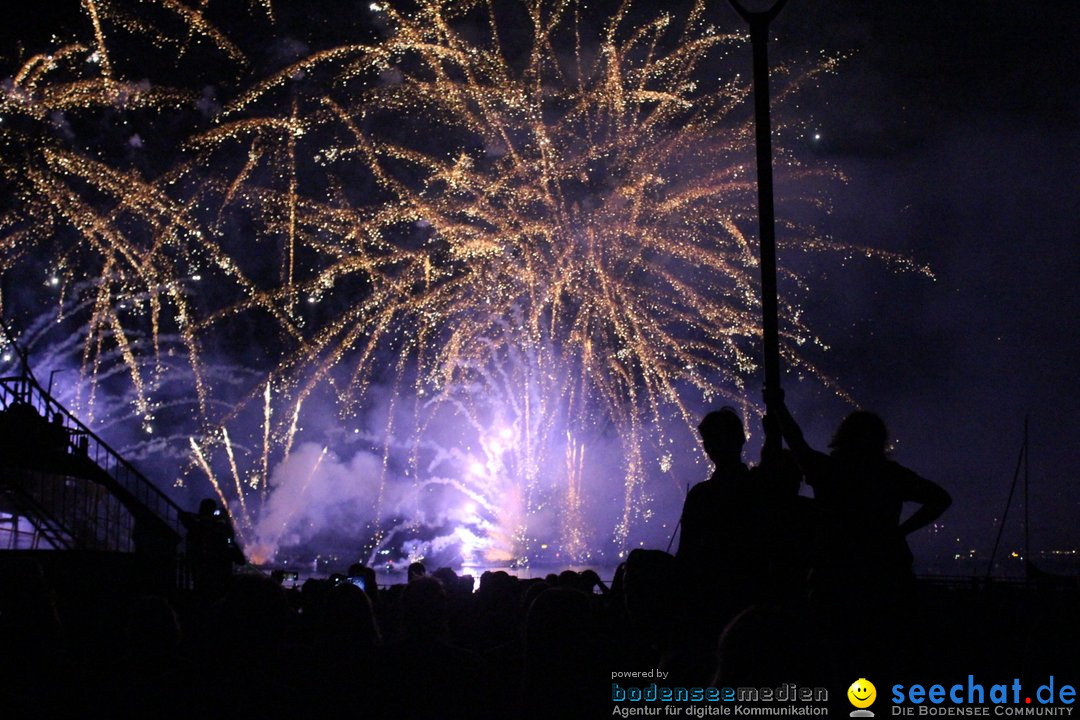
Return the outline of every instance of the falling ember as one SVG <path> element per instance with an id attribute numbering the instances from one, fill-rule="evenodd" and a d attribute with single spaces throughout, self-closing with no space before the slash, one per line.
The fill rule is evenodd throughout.
<path id="1" fill-rule="evenodd" d="M 238 470 L 232 444 L 228 434 L 227 428 L 223 428 L 223 441 L 226 451 L 230 468 L 242 514 L 242 522 L 245 529 L 250 529 L 252 522 L 251 515 L 248 509 L 239 470 Z"/>
<path id="2" fill-rule="evenodd" d="M 584 519 L 582 514 L 583 494 L 582 482 L 584 473 L 585 447 L 577 444 L 568 432 L 567 437 L 566 467 L 567 486 L 565 503 L 566 507 L 562 530 L 566 555 L 573 562 L 580 562 L 584 560 L 587 549 L 584 536 Z"/>
<path id="3" fill-rule="evenodd" d="M 270 447 L 270 434 L 272 413 L 271 402 L 271 384 L 268 380 L 265 386 L 264 397 L 262 431 L 263 429 L 262 440 L 260 498 L 260 503 L 265 503 L 268 486 Z"/>

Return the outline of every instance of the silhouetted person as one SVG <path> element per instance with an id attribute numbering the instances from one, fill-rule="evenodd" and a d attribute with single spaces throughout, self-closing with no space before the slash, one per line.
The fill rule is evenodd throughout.
<path id="1" fill-rule="evenodd" d="M 56 453 L 68 453 L 70 439 L 68 431 L 64 424 L 64 416 L 59 412 L 55 412 L 52 416 L 46 432 L 47 444 L 49 451 Z"/>
<path id="2" fill-rule="evenodd" d="M 725 511 L 727 502 L 747 493 L 751 482 L 749 470 L 742 458 L 745 435 L 741 421 L 731 408 L 724 409 L 707 414 L 698 427 L 703 448 L 715 467 L 709 479 L 692 487 L 685 500 L 681 520 L 681 536 L 676 556 L 693 566 L 715 563 L 723 549 L 721 545 L 725 531 L 717 525 L 718 516 Z"/>
<path id="3" fill-rule="evenodd" d="M 579 573 L 579 588 L 588 593 L 596 592 L 601 595 L 607 596 L 611 591 L 595 571 L 591 569 L 586 569 Z"/>
<path id="4" fill-rule="evenodd" d="M 433 576 L 418 577 L 404 587 L 401 596 L 403 635 L 400 640 L 385 644 L 380 670 L 388 717 L 429 718 L 452 717 L 463 709 L 472 716 L 483 717 L 486 713 L 482 710 L 487 693 L 482 683 L 486 675 L 480 657 L 453 644 L 449 633 L 450 603 L 442 583 Z"/>
<path id="5" fill-rule="evenodd" d="M 470 650 L 485 651 L 496 646 L 514 642 L 518 637 L 516 625 L 520 601 L 521 589 L 517 580 L 504 571 L 486 571 L 481 575 L 478 588 L 469 606 L 469 634 L 471 641 Z"/>
<path id="6" fill-rule="evenodd" d="M 191 717 L 303 717 L 299 693 L 299 679 L 293 670 L 291 648 L 288 643 L 295 619 L 284 589 L 268 576 L 256 574 L 237 574 L 230 590 L 214 608 L 214 625 L 205 629 L 196 669 L 200 686 L 194 692 L 199 712 Z"/>
<path id="7" fill-rule="evenodd" d="M 375 679 L 376 650 L 380 643 L 380 634 L 371 603 L 366 593 L 354 584 L 347 582 L 328 590 L 319 606 L 304 614 L 310 639 L 306 661 L 293 665 L 310 704 L 305 714 L 338 715 L 346 708 L 354 708 L 361 717 L 383 717 L 382 692 Z"/>
<path id="8" fill-rule="evenodd" d="M 409 564 L 407 571 L 407 581 L 410 582 L 416 578 L 426 576 L 426 568 L 422 562 L 417 561 Z"/>
<path id="9" fill-rule="evenodd" d="M 681 521 L 681 535 L 677 555 L 680 561 L 698 577 L 705 608 L 699 608 L 705 617 L 711 616 L 713 629 L 716 633 L 733 614 L 755 600 L 760 590 L 763 573 L 767 572 L 767 496 L 757 472 L 752 472 L 742 460 L 742 451 L 746 440 L 742 422 L 733 409 L 726 407 L 706 415 L 699 426 L 703 448 L 716 467 L 709 479 L 692 487 L 685 500 Z"/>
<path id="10" fill-rule="evenodd" d="M 803 479 L 802 470 L 794 453 L 784 448 L 780 423 L 774 415 L 766 414 L 762 419 L 764 439 L 760 463 L 750 471 L 756 480 L 759 518 L 764 524 L 756 536 L 760 546 L 756 555 L 760 564 L 756 601 L 799 606 L 807 599 L 810 570 L 818 542 L 818 525 L 815 506 L 812 500 L 799 494 Z"/>
<path id="11" fill-rule="evenodd" d="M 380 636 L 369 597 L 356 586 L 348 583 L 331 589 L 326 595 L 323 622 L 317 630 L 316 642 L 322 649 L 344 661 L 354 662 L 369 659 L 380 641 Z"/>
<path id="12" fill-rule="evenodd" d="M 528 610 L 539 594 L 553 586 L 544 580 L 539 580 L 529 585 L 523 594 L 520 609 L 523 616 L 527 616 Z"/>
<path id="13" fill-rule="evenodd" d="M 377 605 L 378 600 L 377 579 L 375 570 L 359 562 L 350 565 L 346 574 L 351 582 L 358 578 L 363 579 L 363 589 L 373 607 Z"/>
<path id="14" fill-rule="evenodd" d="M 844 419 L 830 442 L 831 453 L 827 455 L 811 448 L 780 397 L 774 404 L 782 425 L 785 439 L 796 455 L 822 513 L 824 526 L 821 569 L 858 581 L 898 583 L 911 576 L 912 556 L 906 541 L 907 534 L 933 523 L 952 503 L 949 494 L 939 486 L 889 459 L 886 454 L 887 432 L 881 417 L 866 411 L 854 411 Z M 901 514 L 904 502 L 919 503 L 919 508 L 901 523 Z"/>
<path id="15" fill-rule="evenodd" d="M 32 461 L 40 454 L 49 450 L 50 423 L 30 404 L 20 400 L 12 403 L 0 413 L 0 444 L 9 463 L 15 460 L 20 467 Z"/>
<path id="16" fill-rule="evenodd" d="M 775 413 L 781 424 L 785 440 L 795 453 L 812 489 L 821 520 L 821 544 L 814 565 L 813 590 L 819 604 L 834 614 L 835 625 L 851 652 L 865 651 L 883 660 L 885 647 L 902 639 L 903 628 L 912 609 L 913 559 L 905 536 L 935 521 L 952 502 L 946 490 L 886 457 L 887 431 L 881 418 L 869 411 L 855 411 L 845 418 L 830 441 L 831 453 L 827 455 L 811 448 L 784 404 L 782 392 L 767 399 L 770 413 Z M 918 509 L 901 522 L 904 502 L 918 503 Z"/>
<path id="17" fill-rule="evenodd" d="M 602 717 L 610 713 L 605 695 L 597 689 L 605 686 L 604 672 L 610 665 L 604 657 L 591 597 L 577 588 L 562 586 L 547 588 L 536 597 L 528 611 L 524 637 L 525 660 L 522 686 L 523 716 L 527 718 Z"/>
<path id="18" fill-rule="evenodd" d="M 683 596 L 691 584 L 685 581 L 685 574 L 674 558 L 667 553 L 657 550 L 636 548 L 629 553 L 623 574 L 622 591 L 624 605 L 635 635 L 639 636 L 662 654 L 680 643 L 685 623 Z"/>
<path id="19" fill-rule="evenodd" d="M 208 498 L 201 501 L 198 514 L 182 513 L 181 520 L 187 529 L 186 546 L 187 561 L 191 572 L 195 591 L 207 599 L 219 598 L 226 593 L 231 585 L 234 564 L 242 565 L 245 559 L 235 540 L 235 534 L 226 514 L 221 510 L 213 499 Z"/>
<path id="20" fill-rule="evenodd" d="M 649 664 L 670 673 L 671 685 L 703 686 L 711 680 L 715 667 L 716 637 L 724 588 L 716 585 L 711 576 L 703 575 L 688 578 L 683 567 L 674 557 L 662 551 L 637 548 L 628 554 L 623 575 L 623 595 L 630 633 L 654 652 Z"/>

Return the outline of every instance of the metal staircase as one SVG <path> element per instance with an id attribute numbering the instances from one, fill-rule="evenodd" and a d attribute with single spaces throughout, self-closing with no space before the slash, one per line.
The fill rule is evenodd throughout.
<path id="1" fill-rule="evenodd" d="M 30 376 L 0 378 L 0 548 L 147 552 L 163 555 L 163 548 L 176 547 L 183 535 L 180 508 L 120 455 L 54 399 Z"/>

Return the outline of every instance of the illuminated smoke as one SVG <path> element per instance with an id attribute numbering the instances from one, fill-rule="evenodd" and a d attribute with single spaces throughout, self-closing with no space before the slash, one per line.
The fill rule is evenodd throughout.
<path id="1" fill-rule="evenodd" d="M 0 96 L 3 174 L 23 204 L 0 225 L 3 274 L 43 270 L 58 308 L 83 325 L 76 362 L 90 412 L 105 373 L 125 372 L 125 399 L 145 424 L 181 385 L 194 412 L 171 418 L 189 458 L 178 483 L 210 482 L 227 501 L 244 541 L 268 560 L 276 548 L 313 542 L 321 530 L 340 528 L 368 557 L 413 556 L 456 547 L 466 561 L 527 562 L 549 550 L 561 560 L 620 556 L 654 519 L 658 497 L 676 494 L 674 457 L 696 452 L 691 429 L 701 408 L 722 400 L 748 407 L 744 383 L 757 372 L 758 317 L 753 140 L 745 75 L 716 80 L 716 68 L 747 63 L 745 39 L 710 25 L 701 1 L 682 17 L 625 3 L 603 18 L 581 3 L 524 0 L 500 4 L 422 2 L 406 13 L 390 2 L 368 6 L 377 41 L 309 50 L 285 34 L 267 30 L 287 55 L 306 54 L 229 98 L 123 79 L 108 44 L 110 28 L 149 33 L 108 5 L 85 3 L 92 26 L 87 41 L 32 58 L 14 72 Z M 160 177 L 110 165 L 76 146 L 68 118 L 144 108 L 165 114 L 179 105 L 212 122 L 183 143 L 183 151 Z M 790 267 L 782 270 L 781 341 L 785 365 L 840 390 L 814 368 L 804 347 L 822 344 L 802 319 L 797 300 L 809 283 Z M 784 144 L 797 128 L 778 122 L 777 172 L 800 215 L 824 212 L 821 193 L 836 171 L 802 163 Z M 782 254 L 829 251 L 884 259 L 903 269 L 918 269 L 904 258 L 836 243 L 795 221 L 781 221 Z M 248 56 L 200 12 L 162 3 L 231 68 L 249 67 Z M 783 65 L 775 70 L 779 116 L 797 88 L 836 66 L 831 58 L 802 70 Z M 152 136 L 126 134 L 122 145 L 135 151 Z M 273 23 L 273 8 L 265 3 L 251 22 Z"/>

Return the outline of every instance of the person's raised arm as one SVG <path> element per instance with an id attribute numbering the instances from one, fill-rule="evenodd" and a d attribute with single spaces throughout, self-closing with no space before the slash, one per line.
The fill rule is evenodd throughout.
<path id="1" fill-rule="evenodd" d="M 814 486 L 823 478 L 828 476 L 829 460 L 828 456 L 812 448 L 806 441 L 801 429 L 790 413 L 784 401 L 783 389 L 766 393 L 766 412 L 778 425 L 784 440 L 795 455 L 797 461 L 802 470 L 809 485 Z"/>
<path id="2" fill-rule="evenodd" d="M 581 572 L 582 578 L 589 583 L 589 589 L 598 588 L 601 595 L 606 595 L 609 593 L 609 589 L 603 582 L 597 573 L 591 569 L 587 569 Z"/>
<path id="3" fill-rule="evenodd" d="M 791 415 L 784 401 L 784 393 L 782 389 L 766 392 L 765 399 L 767 416 L 775 422 L 788 446 L 802 460 L 805 456 L 816 452 L 806 442 L 801 429 Z"/>

